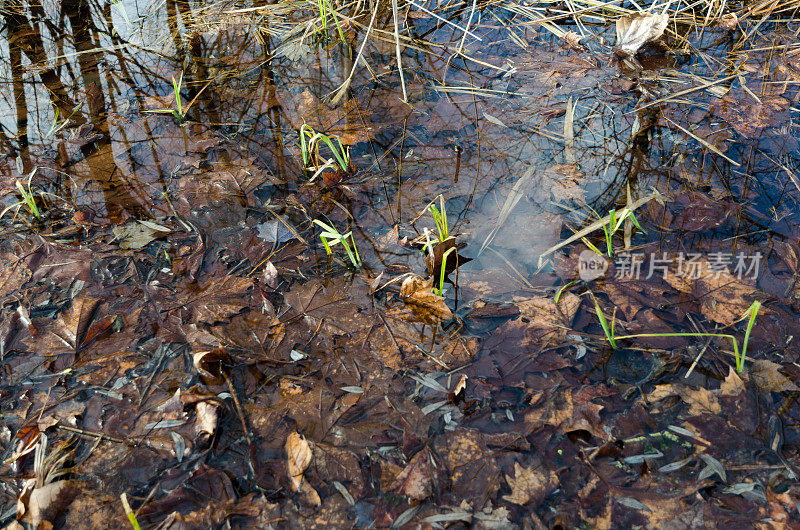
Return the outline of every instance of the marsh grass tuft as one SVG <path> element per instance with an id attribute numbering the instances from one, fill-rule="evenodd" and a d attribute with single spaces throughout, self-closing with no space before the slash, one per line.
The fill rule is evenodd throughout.
<path id="1" fill-rule="evenodd" d="M 26 206 L 30 214 L 34 216 L 37 220 L 41 220 L 41 213 L 37 204 L 31 185 L 32 178 L 38 168 L 35 168 L 28 176 L 26 184 L 23 184 L 19 179 L 15 183 L 22 200 L 19 201 L 5 208 L 0 214 L 0 218 L 4 217 L 6 213 L 15 208 L 19 211 L 22 206 Z"/>
<path id="2" fill-rule="evenodd" d="M 424 250 L 428 253 L 429 265 L 429 271 L 434 278 L 438 275 L 438 288 L 434 287 L 434 290 L 438 296 L 442 296 L 444 291 L 444 282 L 447 275 L 447 265 L 449 256 L 455 252 L 457 271 L 458 265 L 458 252 L 454 237 L 450 235 L 449 224 L 444 197 L 440 195 L 427 205 L 423 212 L 427 210 L 433 218 L 436 225 L 437 234 L 435 242 L 430 236 L 430 230 L 424 228 L 425 240 Z M 439 207 L 434 204 L 438 197 Z M 438 262 L 439 268 L 435 268 Z"/>
<path id="3" fill-rule="evenodd" d="M 181 92 L 183 80 L 183 74 L 182 72 L 177 81 L 173 75 L 172 80 L 173 93 L 176 107 L 175 109 L 166 108 L 160 109 L 153 109 L 142 111 L 146 113 L 170 114 L 182 124 L 185 120 L 189 108 L 194 101 L 191 102 L 190 105 L 185 108 L 183 107 L 181 97 Z"/>
<path id="4" fill-rule="evenodd" d="M 592 211 L 599 220 L 600 226 L 604 233 L 606 245 L 606 255 L 612 257 L 614 253 L 613 242 L 613 236 L 623 228 L 625 221 L 629 219 L 638 230 L 645 232 L 640 225 L 632 209 L 626 207 L 618 211 L 614 209 L 610 210 L 608 215 L 607 220 L 601 217 L 592 208 Z M 584 237 L 582 240 L 590 249 L 600 255 L 604 254 L 599 249 Z"/>
<path id="5" fill-rule="evenodd" d="M 339 21 L 339 18 L 331 0 L 317 0 L 317 6 L 319 11 L 322 29 L 321 27 L 317 33 L 319 40 L 326 44 L 329 39 L 328 15 L 330 14 L 332 17 L 342 44 L 347 44 L 343 30 Z"/>
<path id="6" fill-rule="evenodd" d="M 335 227 L 322 221 L 316 219 L 312 222 L 323 230 L 319 235 L 328 256 L 333 255 L 332 247 L 338 244 L 342 245 L 353 267 L 360 268 L 362 263 L 357 249 L 355 240 L 351 231 L 344 234 L 340 233 Z M 348 237 L 350 241 L 348 244 Z"/>
<path id="7" fill-rule="evenodd" d="M 439 196 L 440 202 L 440 210 L 434 204 L 430 204 L 429 209 L 430 212 L 433 217 L 437 227 L 439 241 L 442 242 L 450 237 L 448 219 L 444 200 L 442 196 Z"/>
<path id="8" fill-rule="evenodd" d="M 613 349 L 618 349 L 617 340 L 639 338 L 668 337 L 717 337 L 730 339 L 733 346 L 736 372 L 741 373 L 744 369 L 744 365 L 750 334 L 762 304 L 758 301 L 754 301 L 744 313 L 739 321 L 749 317 L 744 336 L 741 352 L 736 338 L 733 334 L 711 333 L 647 333 L 616 336 L 615 331 L 615 321 L 616 307 L 609 324 L 595 296 L 589 292 L 593 300 L 597 316 L 606 338 Z"/>
<path id="9" fill-rule="evenodd" d="M 301 152 L 304 170 L 311 171 L 315 171 L 311 179 L 312 180 L 322 173 L 326 168 L 331 168 L 346 172 L 350 169 L 351 162 L 348 148 L 343 145 L 338 137 L 331 137 L 327 135 L 316 131 L 310 126 L 304 123 L 301 127 L 299 134 L 301 145 Z M 327 146 L 333 157 L 332 158 L 320 163 L 321 159 L 319 151 L 319 143 L 321 142 Z M 334 138 L 339 146 L 334 145 Z"/>
<path id="10" fill-rule="evenodd" d="M 59 131 L 68 125 L 70 120 L 81 107 L 82 102 L 74 107 L 70 115 L 66 117 L 63 121 L 59 123 L 60 111 L 58 106 L 53 105 L 54 111 L 54 115 L 53 122 L 51 126 L 45 135 L 45 138 L 47 138 Z"/>

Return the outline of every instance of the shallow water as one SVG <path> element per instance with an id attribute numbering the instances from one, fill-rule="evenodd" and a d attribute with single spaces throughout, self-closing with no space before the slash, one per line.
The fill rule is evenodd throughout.
<path id="1" fill-rule="evenodd" d="M 336 107 L 329 99 L 347 76 L 364 35 L 345 22 L 349 47 L 291 39 L 297 13 L 240 11 L 230 4 L 124 1 L 102 5 L 66 1 L 6 13 L 0 48 L 2 74 L 0 187 L 6 206 L 16 202 L 15 181 L 33 171 L 32 184 L 43 193 L 44 221 L 6 216 L 3 239 L 4 400 L 8 455 L 23 424 L 55 429 L 61 424 L 139 443 L 78 448 L 85 467 L 74 474 L 89 478 L 63 519 L 75 526 L 82 508 L 105 514 L 124 490 L 134 497 L 147 523 L 159 523 L 174 510 L 210 525 L 196 491 L 228 503 L 225 509 L 240 518 L 248 494 L 265 494 L 263 512 L 311 525 L 286 489 L 283 443 L 293 428 L 318 444 L 312 485 L 323 494 L 322 514 L 364 525 L 393 522 L 416 499 L 426 517 L 470 502 L 468 511 L 513 506 L 512 523 L 529 510 L 553 526 L 581 499 L 580 521 L 597 522 L 602 516 L 586 506 L 596 485 L 584 449 L 692 424 L 698 438 L 722 431 L 727 394 L 698 414 L 695 394 L 675 390 L 689 411 L 650 409 L 655 383 L 716 389 L 732 362 L 717 343 L 687 381 L 682 377 L 709 339 L 648 338 L 615 353 L 606 345 L 587 291 L 597 294 L 628 332 L 743 332 L 737 319 L 755 298 L 765 303 L 747 356 L 782 364 L 780 386 L 755 383 L 748 404 L 759 410 L 747 425 L 726 425 L 741 442 L 714 456 L 740 469 L 737 481 L 768 480 L 744 468 L 766 435 L 767 416 L 783 415 L 787 447 L 797 443 L 797 407 L 787 400 L 797 373 L 798 157 L 796 37 L 794 24 L 766 24 L 755 31 L 745 54 L 727 30 L 677 28 L 686 40 L 670 37 L 633 71 L 611 60 L 612 25 L 563 25 L 590 34 L 577 49 L 512 12 L 520 6 L 485 8 L 471 24 L 481 41 L 468 37 L 461 56 L 462 32 L 415 11 L 409 33 L 430 43 L 402 54 L 408 103 L 404 103 L 392 44 L 370 39 L 345 99 Z M 428 273 L 421 251 L 402 241 L 436 228 L 424 208 L 441 193 L 464 259 L 444 297 L 457 318 L 443 325 L 409 311 L 396 294 L 397 284 L 373 294 L 374 288 L 406 272 Z M 659 196 L 636 211 L 643 230 L 633 234 L 628 251 L 641 259 L 641 275 L 627 274 L 621 231 L 606 275 L 589 283 L 578 274 L 581 241 L 550 254 L 545 251 L 610 211 L 647 196 Z M 303 122 L 350 145 L 352 172 L 314 180 L 302 168 L 298 133 Z M 352 230 L 364 267 L 353 275 L 342 252 L 329 261 L 310 221 L 313 217 Z M 506 499 L 516 463 L 532 469 L 543 463 L 553 478 L 533 507 Z M 432 451 L 447 476 L 424 496 L 395 481 L 421 451 Z M 213 443 L 192 431 L 195 402 L 227 392 L 227 412 Z M 627 475 L 610 478 L 618 496 L 652 506 L 655 498 L 637 495 L 652 469 L 636 471 L 622 456 Z M 211 382 L 193 362 L 200 352 L 219 349 L 231 355 L 231 380 Z M 657 480 L 663 491 L 674 493 L 695 480 L 701 460 Z M 690 257 L 731 270 L 722 282 L 717 268 L 690 280 L 678 273 Z M 660 466 L 704 451 L 683 443 L 664 447 Z M 197 382 L 206 385 L 174 410 L 162 407 L 178 388 L 187 395 Z M 440 11 L 453 23 L 466 26 L 471 11 L 461 4 Z M 3 492 L 4 522 L 11 520 L 18 491 L 9 485 Z M 468 375 L 466 404 L 447 396 L 462 373 Z M 475 461 L 488 458 L 473 484 L 455 471 Z M 121 458 L 119 483 L 104 470 L 104 459 Z M 344 505 L 334 481 L 354 490 L 355 506 Z M 177 119 L 173 81 L 180 79 L 184 120 Z M 79 504 L 105 488 L 114 490 L 90 509 Z M 594 230 L 588 241 L 604 252 L 603 232 Z M 736 506 L 742 521 L 764 508 Z M 153 425 L 175 419 L 174 436 Z M 30 471 L 24 466 L 3 473 L 16 480 Z M 138 219 L 160 225 L 142 236 Z M 183 435 L 187 460 L 174 456 Z M 632 442 L 623 457 L 636 457 L 639 442 Z M 626 500 L 612 509 L 642 509 Z M 134 224 L 143 240 L 121 230 Z M 602 473 L 623 473 L 606 461 Z M 347 461 L 333 472 L 327 459 Z"/>

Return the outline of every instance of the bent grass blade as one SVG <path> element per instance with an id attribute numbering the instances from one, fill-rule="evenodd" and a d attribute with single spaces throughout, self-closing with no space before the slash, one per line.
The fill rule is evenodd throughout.
<path id="1" fill-rule="evenodd" d="M 623 339 L 669 337 L 713 337 L 730 339 L 733 347 L 735 366 L 737 373 L 741 373 L 743 371 L 750 334 L 754 326 L 757 315 L 762 305 L 760 301 L 755 301 L 745 312 L 741 320 L 749 316 L 741 351 L 740 351 L 738 342 L 735 336 L 731 334 L 715 333 L 696 333 L 692 332 L 680 333 L 649 333 L 633 334 L 616 336 L 614 332 L 614 323 L 615 319 L 612 315 L 612 322 L 610 327 L 597 300 L 592 293 L 590 293 L 593 299 L 597 316 L 606 337 L 613 348 L 617 349 L 617 341 Z"/>
<path id="2" fill-rule="evenodd" d="M 312 222 L 322 229 L 322 231 L 319 236 L 328 256 L 333 254 L 332 247 L 338 244 L 342 245 L 352 265 L 357 268 L 361 267 L 361 262 L 352 231 L 342 234 L 333 226 L 316 219 Z M 350 243 L 346 240 L 350 238 Z"/>
<path id="3" fill-rule="evenodd" d="M 334 144 L 330 136 L 317 132 L 311 127 L 305 123 L 301 126 L 299 134 L 301 143 L 301 152 L 304 169 L 313 169 L 309 167 L 313 152 L 318 158 L 318 142 L 323 142 L 331 152 L 339 167 L 342 171 L 347 172 L 350 166 L 350 159 L 348 149 L 343 145 L 338 137 L 335 138 L 338 144 L 338 149 Z"/>

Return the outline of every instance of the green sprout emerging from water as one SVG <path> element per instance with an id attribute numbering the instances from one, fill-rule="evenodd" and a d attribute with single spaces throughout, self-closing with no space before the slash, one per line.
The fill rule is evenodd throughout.
<path id="1" fill-rule="evenodd" d="M 446 209 L 443 197 L 440 194 L 440 206 L 441 210 L 436 208 L 434 204 L 429 205 L 429 210 L 435 221 L 438 232 L 439 241 L 442 242 L 449 238 L 449 228 Z"/>
<path id="2" fill-rule="evenodd" d="M 756 318 L 762 304 L 758 301 L 754 301 L 744 313 L 740 321 L 749 317 L 740 354 L 738 340 L 732 334 L 712 333 L 649 333 L 625 335 L 619 336 L 615 334 L 615 318 L 616 308 L 612 315 L 610 325 L 606 318 L 596 298 L 591 294 L 597 316 L 604 333 L 612 348 L 618 349 L 617 341 L 622 339 L 664 337 L 717 337 L 730 339 L 733 346 L 736 372 L 740 374 L 743 370 L 751 331 L 755 324 Z"/>
<path id="3" fill-rule="evenodd" d="M 341 244 L 345 251 L 352 265 L 356 268 L 361 267 L 361 261 L 352 232 L 352 230 L 344 234 L 340 233 L 335 227 L 319 220 L 313 220 L 314 224 L 321 228 L 320 238 L 326 251 L 329 256 L 333 254 L 332 247 L 337 244 Z M 348 244 L 348 237 L 350 241 Z"/>
<path id="4" fill-rule="evenodd" d="M 609 211 L 609 220 L 607 224 L 603 220 L 592 208 L 592 212 L 602 221 L 602 228 L 604 232 L 607 250 L 606 255 L 610 257 L 613 256 L 613 237 L 623 226 L 626 220 L 630 219 L 636 228 L 644 232 L 635 216 L 633 210 L 627 207 L 620 210 L 619 213 L 613 209 Z M 604 254 L 585 238 L 582 239 L 589 247 L 593 251 L 600 255 Z"/>
<path id="5" fill-rule="evenodd" d="M 143 112 L 149 113 L 171 114 L 182 124 L 191 104 L 184 109 L 182 104 L 181 95 L 181 91 L 183 78 L 183 74 L 182 72 L 177 82 L 173 76 L 172 78 L 172 84 L 176 108 L 172 109 L 168 108 L 147 110 Z"/>
<path id="6" fill-rule="evenodd" d="M 340 38 L 343 45 L 346 44 L 345 37 L 336 12 L 330 0 L 318 0 L 317 5 L 319 10 L 322 27 L 320 35 L 323 40 L 327 41 L 328 37 L 328 14 L 330 13 L 332 16 Z"/>
<path id="7" fill-rule="evenodd" d="M 451 238 L 445 203 L 443 196 L 439 194 L 439 209 L 433 203 L 436 199 L 429 204 L 427 209 L 431 214 L 434 219 L 436 225 L 438 242 L 435 243 L 430 240 L 427 228 L 425 231 L 426 242 L 425 247 L 428 251 L 431 263 L 436 264 L 436 255 L 435 248 Z M 453 245 L 442 253 L 439 271 L 439 288 L 435 289 L 438 296 L 442 296 L 444 289 L 444 282 L 447 271 L 447 264 L 448 258 L 452 253 L 456 252 L 456 260 L 458 255 L 456 246 L 453 241 Z M 434 270 L 431 274 L 435 274 Z"/>
<path id="8" fill-rule="evenodd" d="M 21 200 L 5 208 L 0 214 L 0 218 L 1 218 L 12 209 L 17 208 L 17 213 L 22 206 L 26 206 L 30 214 L 34 216 L 37 220 L 41 219 L 41 213 L 36 202 L 31 186 L 32 178 L 37 169 L 34 169 L 29 175 L 25 185 L 19 180 L 16 181 L 16 187 L 21 196 Z"/>
<path id="9" fill-rule="evenodd" d="M 315 170 L 312 180 L 327 168 L 331 167 L 346 172 L 350 169 L 350 158 L 348 149 L 343 145 L 338 137 L 334 137 L 339 147 L 335 146 L 330 136 L 315 131 L 312 127 L 304 123 L 301 127 L 300 132 L 301 150 L 303 162 L 303 168 L 307 170 Z M 310 167 L 312 157 L 319 160 L 319 142 L 324 143 L 332 154 L 333 158 L 328 160 L 319 167 Z"/>
<path id="10" fill-rule="evenodd" d="M 455 252 L 457 257 L 457 250 L 455 246 L 444 252 L 442 256 L 442 261 L 440 269 L 439 284 L 438 292 L 436 294 L 443 297 L 444 283 L 446 275 L 446 269 L 447 259 L 451 253 Z"/>
<path id="11" fill-rule="evenodd" d="M 47 133 L 45 134 L 45 138 L 47 138 L 53 134 L 59 131 L 68 125 L 70 120 L 80 108 L 82 106 L 82 102 L 73 109 L 70 115 L 66 117 L 63 121 L 59 123 L 60 111 L 59 107 L 53 104 L 54 110 L 54 117 L 53 122 Z"/>

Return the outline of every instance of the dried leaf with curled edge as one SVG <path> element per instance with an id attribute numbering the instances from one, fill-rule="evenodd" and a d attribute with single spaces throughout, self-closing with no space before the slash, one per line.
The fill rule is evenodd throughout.
<path id="1" fill-rule="evenodd" d="M 195 430 L 198 435 L 204 434 L 213 435 L 216 431 L 218 423 L 218 409 L 220 405 L 213 401 L 199 401 L 196 406 L 196 415 Z"/>
<path id="2" fill-rule="evenodd" d="M 296 432 L 293 432 L 289 434 L 285 443 L 285 448 L 287 456 L 287 468 L 289 477 L 290 489 L 295 492 L 300 491 L 303 480 L 303 473 L 308 467 L 312 459 L 312 449 L 309 443 L 303 436 Z"/>
<path id="3" fill-rule="evenodd" d="M 617 41 L 614 49 L 626 55 L 633 55 L 642 47 L 646 44 L 657 40 L 662 36 L 668 24 L 668 15 L 665 13 L 661 14 L 645 13 L 631 13 L 616 20 L 616 31 Z"/>
<path id="4" fill-rule="evenodd" d="M 61 480 L 46 484 L 40 487 L 35 487 L 36 479 L 29 479 L 18 501 L 17 508 L 18 519 L 31 525 L 35 528 L 41 528 L 46 527 L 43 523 L 51 522 L 67 507 L 74 497 L 74 483 L 70 480 Z"/>
<path id="5" fill-rule="evenodd" d="M 417 307 L 423 310 L 428 314 L 435 317 L 446 320 L 453 317 L 452 312 L 446 304 L 443 297 L 436 295 L 433 291 L 434 278 L 432 277 L 426 280 L 416 275 L 411 275 L 402 282 L 401 289 L 401 295 L 406 303 Z"/>
<path id="6" fill-rule="evenodd" d="M 504 495 L 503 499 L 509 502 L 520 505 L 525 505 L 532 502 L 534 507 L 541 503 L 543 499 L 557 487 L 558 481 L 556 474 L 551 471 L 546 471 L 540 467 L 539 468 L 533 467 L 529 469 L 523 468 L 519 463 L 515 463 L 514 472 L 515 476 L 513 477 L 506 475 L 506 479 L 512 490 L 511 495 Z"/>

